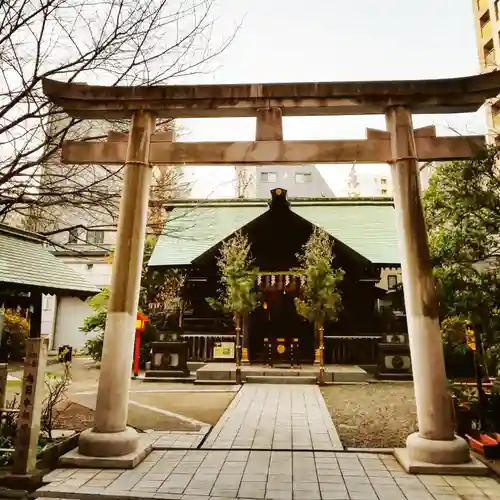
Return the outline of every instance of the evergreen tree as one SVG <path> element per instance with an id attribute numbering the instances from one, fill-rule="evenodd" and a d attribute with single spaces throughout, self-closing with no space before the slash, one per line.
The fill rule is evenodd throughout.
<path id="1" fill-rule="evenodd" d="M 315 325 L 315 329 L 319 337 L 319 342 L 320 383 L 324 383 L 324 324 L 328 321 L 337 321 L 342 308 L 342 299 L 339 286 L 343 279 L 345 272 L 341 269 L 334 269 L 332 265 L 334 258 L 333 245 L 328 234 L 320 228 L 315 227 L 314 231 L 303 247 L 302 254 L 298 255 L 299 261 L 301 265 L 298 271 L 303 283 L 303 296 L 295 299 L 296 310 L 299 314 Z"/>

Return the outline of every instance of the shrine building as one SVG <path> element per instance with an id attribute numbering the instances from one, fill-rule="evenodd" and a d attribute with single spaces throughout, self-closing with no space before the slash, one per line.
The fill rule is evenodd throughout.
<path id="1" fill-rule="evenodd" d="M 270 199 L 171 201 L 168 219 L 149 262 L 149 267 L 158 270 L 172 268 L 181 269 L 187 276 L 183 297 L 184 308 L 179 315 L 180 336 L 189 343 L 189 358 L 193 361 L 216 361 L 221 352 L 213 349 L 221 343 L 234 343 L 234 325 L 232 319 L 212 309 L 205 298 L 215 297 L 220 286 L 217 265 L 221 244 L 240 230 L 249 238 L 254 266 L 258 269 L 255 288 L 259 291 L 259 305 L 243 325 L 243 343 L 251 363 L 268 363 L 269 348 L 274 343 L 284 346 L 272 351 L 276 361 L 289 362 L 290 347 L 295 348 L 296 363 L 311 364 L 314 359 L 315 340 L 314 327 L 296 313 L 294 298 L 301 294 L 302 284 L 294 269 L 298 267 L 298 254 L 316 226 L 324 230 L 331 236 L 335 255 L 334 264 L 346 272 L 341 287 L 343 308 L 338 321 L 325 324 L 325 362 L 340 364 L 377 364 L 377 345 L 391 329 L 384 318 L 383 309 L 390 301 L 391 294 L 401 281 L 400 261 L 393 201 L 389 198 L 340 198 L 288 199 L 286 190 L 278 188 L 271 191 Z M 230 349 L 224 358 L 234 359 Z"/>

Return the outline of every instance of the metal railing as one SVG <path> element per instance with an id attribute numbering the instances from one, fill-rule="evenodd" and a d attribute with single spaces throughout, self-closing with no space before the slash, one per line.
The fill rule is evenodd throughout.
<path id="1" fill-rule="evenodd" d="M 188 342 L 188 359 L 191 361 L 201 361 L 205 362 L 214 360 L 213 351 L 215 344 L 219 342 L 235 342 L 236 334 L 211 334 L 185 333 L 180 336 L 182 340 Z M 233 359 L 227 359 L 227 361 L 234 361 L 234 357 Z"/>
<path id="2" fill-rule="evenodd" d="M 362 336 L 347 336 L 325 336 L 325 362 L 329 364 L 339 364 L 366 365 L 377 364 L 377 349 L 378 343 L 384 338 L 378 335 Z"/>

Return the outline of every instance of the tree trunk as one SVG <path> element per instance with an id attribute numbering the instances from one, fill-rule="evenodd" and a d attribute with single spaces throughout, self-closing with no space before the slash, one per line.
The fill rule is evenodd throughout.
<path id="1" fill-rule="evenodd" d="M 319 351 L 319 385 L 323 385 L 325 381 L 324 378 L 324 331 L 323 322 L 318 323 Z"/>
<path id="2" fill-rule="evenodd" d="M 236 328 L 235 327 L 236 333 L 236 347 L 235 351 L 236 371 L 236 383 L 241 385 L 241 319 L 241 315 L 237 314 L 235 318 Z"/>

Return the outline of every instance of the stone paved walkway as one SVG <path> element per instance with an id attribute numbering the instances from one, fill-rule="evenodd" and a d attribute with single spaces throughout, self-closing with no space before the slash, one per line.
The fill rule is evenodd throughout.
<path id="1" fill-rule="evenodd" d="M 500 500 L 500 483 L 490 477 L 408 475 L 392 455 L 377 453 L 351 453 L 334 450 L 341 446 L 319 390 L 314 386 L 299 386 L 245 385 L 202 445 L 205 449 L 198 449 L 206 429 L 190 433 L 152 433 L 144 437 L 153 443 L 154 451 L 133 470 L 72 469 L 57 469 L 43 479 L 47 484 L 34 494 L 38 497 L 90 500 L 102 498 L 110 500 L 235 500 Z M 183 446 L 187 449 L 172 449 Z"/>
<path id="2" fill-rule="evenodd" d="M 210 431 L 210 425 L 208 428 L 204 428 L 199 431 L 190 432 L 176 431 L 154 431 L 148 434 L 154 439 L 153 444 L 153 449 L 157 450 L 180 449 L 197 449 L 201 444 L 205 435 Z"/>
<path id="3" fill-rule="evenodd" d="M 58 469 L 46 477 L 51 483 L 37 491 L 37 497 L 76 498 L 89 498 L 102 497 L 124 499 L 216 500 L 231 499 L 308 500 L 498 500 L 500 496 L 500 484 L 490 477 L 424 476 L 413 476 L 406 474 L 391 455 L 336 452 L 219 451 L 187 450 L 154 451 L 135 469 L 126 471 L 112 470 Z"/>
<path id="4" fill-rule="evenodd" d="M 343 448 L 318 386 L 300 385 L 286 385 L 248 384 L 243 387 L 227 409 L 202 446 L 205 449 L 285 450 L 316 450 L 320 451 L 339 450 Z"/>

